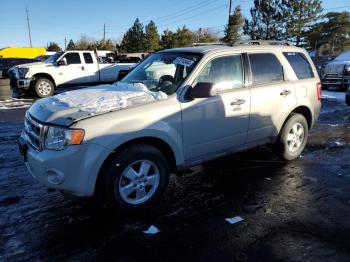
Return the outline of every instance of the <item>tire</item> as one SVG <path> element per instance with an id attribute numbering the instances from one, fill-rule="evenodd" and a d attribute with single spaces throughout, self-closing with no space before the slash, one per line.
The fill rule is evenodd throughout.
<path id="1" fill-rule="evenodd" d="M 4 78 L 0 78 L 0 86 L 9 86 L 10 84 L 10 79 Z"/>
<path id="2" fill-rule="evenodd" d="M 350 106 L 350 91 L 348 91 L 345 96 L 345 101 L 348 106 Z"/>
<path id="3" fill-rule="evenodd" d="M 304 116 L 300 114 L 292 113 L 283 126 L 278 139 L 277 144 L 277 148 L 278 152 L 283 159 L 288 160 L 293 160 L 299 157 L 305 147 L 307 141 L 308 135 L 308 125 L 306 120 Z M 296 136 L 293 135 L 296 133 Z"/>
<path id="4" fill-rule="evenodd" d="M 169 166 L 166 158 L 158 149 L 153 146 L 146 144 L 136 144 L 125 148 L 108 160 L 107 164 L 102 173 L 103 184 L 104 188 L 104 199 L 108 207 L 115 211 L 121 210 L 125 212 L 135 214 L 139 211 L 149 208 L 159 200 L 166 189 L 169 182 Z M 141 165 L 146 172 L 141 173 Z"/>
<path id="5" fill-rule="evenodd" d="M 53 95 L 54 91 L 54 85 L 52 81 L 46 78 L 40 78 L 35 82 L 34 91 L 35 89 L 35 93 L 38 97 L 43 98 L 48 97 Z"/>

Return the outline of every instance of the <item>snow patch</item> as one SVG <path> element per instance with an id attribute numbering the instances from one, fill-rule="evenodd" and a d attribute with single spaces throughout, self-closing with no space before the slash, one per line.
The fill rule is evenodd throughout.
<path id="1" fill-rule="evenodd" d="M 22 108 L 26 108 L 30 107 L 33 102 L 33 100 L 31 99 L 23 99 L 11 98 L 13 99 L 9 99 L 2 101 L 0 101 L 0 110 L 4 110 Z"/>
<path id="2" fill-rule="evenodd" d="M 106 112 L 118 109 L 126 108 L 136 104 L 153 102 L 154 101 L 167 99 L 168 96 L 163 92 L 155 92 L 149 91 L 147 87 L 144 84 L 140 83 L 127 84 L 127 83 L 118 82 L 112 85 L 104 85 L 66 92 L 57 95 L 52 98 L 54 102 L 63 103 L 70 107 L 78 108 L 82 111 L 88 112 L 93 114 L 98 113 Z"/>
<path id="3" fill-rule="evenodd" d="M 322 90 L 322 96 L 321 94 L 322 99 L 328 99 L 335 100 L 343 102 L 345 101 L 345 92 L 336 92 L 328 91 L 324 90 L 323 92 Z"/>
<path id="4" fill-rule="evenodd" d="M 243 218 L 239 216 L 234 216 L 236 217 L 225 218 L 225 219 L 228 223 L 233 224 L 240 222 L 244 220 Z"/>

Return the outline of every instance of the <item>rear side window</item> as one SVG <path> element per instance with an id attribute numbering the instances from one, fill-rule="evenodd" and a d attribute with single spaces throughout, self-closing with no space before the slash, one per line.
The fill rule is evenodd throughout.
<path id="1" fill-rule="evenodd" d="M 214 59 L 205 65 L 201 72 L 198 76 L 196 82 L 209 82 L 217 85 L 217 87 L 220 91 L 232 89 L 239 88 L 243 86 L 243 75 L 241 57 L 240 55 L 234 55 L 230 56 L 221 57 Z"/>
<path id="2" fill-rule="evenodd" d="M 314 76 L 311 66 L 304 54 L 296 52 L 283 52 L 283 54 L 290 64 L 294 71 L 298 79 L 304 79 L 313 78 Z"/>
<path id="3" fill-rule="evenodd" d="M 81 64 L 80 56 L 79 53 L 68 53 L 64 56 L 67 60 L 67 65 L 74 64 Z"/>
<path id="4" fill-rule="evenodd" d="M 275 55 L 270 53 L 258 53 L 254 54 L 249 54 L 249 58 L 252 72 L 252 84 L 263 84 L 278 81 L 283 81 L 283 69 L 281 64 Z"/>
<path id="5" fill-rule="evenodd" d="M 92 57 L 90 53 L 83 53 L 84 59 L 86 64 L 92 64 L 93 62 L 93 61 Z"/>

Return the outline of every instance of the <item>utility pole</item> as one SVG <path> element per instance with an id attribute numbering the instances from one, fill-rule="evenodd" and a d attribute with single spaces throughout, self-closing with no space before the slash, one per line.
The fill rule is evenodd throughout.
<path id="1" fill-rule="evenodd" d="M 106 30 L 106 24 L 104 24 L 103 35 L 103 42 L 105 42 Z"/>
<path id="2" fill-rule="evenodd" d="M 232 0 L 228 0 L 230 1 L 229 6 L 229 16 L 233 15 L 232 14 Z"/>
<path id="3" fill-rule="evenodd" d="M 65 52 L 66 50 L 66 36 L 64 42 L 65 48 Z"/>
<path id="4" fill-rule="evenodd" d="M 26 7 L 27 22 L 29 35 L 30 47 L 32 47 L 32 45 L 31 32 L 30 27 L 29 18 L 27 6 Z"/>

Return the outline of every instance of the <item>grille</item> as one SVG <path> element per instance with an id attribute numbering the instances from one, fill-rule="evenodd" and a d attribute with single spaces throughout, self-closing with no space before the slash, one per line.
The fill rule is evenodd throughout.
<path id="1" fill-rule="evenodd" d="M 45 129 L 45 126 L 44 126 L 35 120 L 30 116 L 28 112 L 25 114 L 24 130 L 26 137 L 27 142 L 35 149 L 41 152 L 42 148 Z"/>

